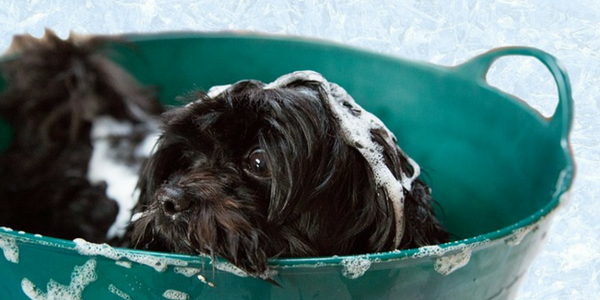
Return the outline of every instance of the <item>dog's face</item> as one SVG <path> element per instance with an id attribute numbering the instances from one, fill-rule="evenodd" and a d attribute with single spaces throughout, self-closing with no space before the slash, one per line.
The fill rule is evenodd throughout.
<path id="1" fill-rule="evenodd" d="M 132 244 L 137 248 L 193 254 L 206 254 L 223 257 L 252 275 L 264 278 L 269 257 L 342 255 L 393 250 L 397 247 L 394 211 L 386 190 L 377 184 L 369 165 L 356 147 L 345 140 L 338 120 L 326 100 L 326 94 L 321 84 L 310 80 L 297 80 L 271 87 L 256 81 L 241 81 L 214 97 L 206 96 L 184 107 L 176 108 L 164 114 L 164 130 L 153 154 L 142 173 L 140 183 L 141 195 L 138 207 L 142 212 L 131 226 Z M 384 149 L 384 160 L 398 179 L 402 171 L 413 172 L 397 147 L 385 142 L 385 131 L 371 130 L 372 140 Z M 410 193 L 422 193 L 423 211 L 435 220 L 429 203 L 428 190 L 418 180 Z M 401 247 L 423 242 L 411 234 L 408 224 Z M 407 208 L 413 205 L 409 196 L 405 201 Z M 419 222 L 428 220 L 419 216 Z"/>

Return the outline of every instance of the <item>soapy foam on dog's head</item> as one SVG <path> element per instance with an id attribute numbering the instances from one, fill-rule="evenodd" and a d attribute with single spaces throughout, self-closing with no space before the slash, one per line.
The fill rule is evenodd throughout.
<path id="1" fill-rule="evenodd" d="M 411 190 L 412 182 L 419 176 L 420 168 L 415 162 L 399 150 L 406 157 L 413 170 L 413 175 L 402 174 L 400 179 L 395 178 L 392 172 L 385 163 L 382 146 L 373 141 L 371 130 L 382 130 L 388 134 L 384 137 L 385 142 L 397 148 L 394 136 L 377 117 L 361 108 L 344 89 L 336 84 L 330 83 L 320 74 L 313 71 L 299 71 L 279 77 L 273 82 L 265 86 L 266 90 L 285 86 L 296 81 L 311 81 L 320 83 L 326 94 L 326 101 L 339 123 L 346 143 L 358 150 L 368 163 L 378 186 L 382 188 L 390 199 L 394 210 L 396 225 L 396 235 L 394 241 L 396 248 L 400 244 L 404 231 L 404 193 Z"/>

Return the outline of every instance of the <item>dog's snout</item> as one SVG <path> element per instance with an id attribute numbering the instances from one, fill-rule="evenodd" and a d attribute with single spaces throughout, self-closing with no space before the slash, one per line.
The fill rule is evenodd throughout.
<path id="1" fill-rule="evenodd" d="M 162 207 L 165 214 L 172 215 L 182 212 L 186 210 L 190 207 L 191 203 L 187 198 L 183 189 L 178 187 L 172 187 L 164 187 L 159 190 L 158 200 Z"/>

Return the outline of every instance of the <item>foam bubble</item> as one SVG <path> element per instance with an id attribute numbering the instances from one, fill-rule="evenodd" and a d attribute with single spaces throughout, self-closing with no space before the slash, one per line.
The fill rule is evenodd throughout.
<path id="1" fill-rule="evenodd" d="M 123 299 L 128 300 L 132 300 L 131 296 L 117 288 L 115 285 L 111 284 L 110 284 L 108 288 L 110 292 L 114 294 Z"/>
<path id="2" fill-rule="evenodd" d="M 71 281 L 68 286 L 60 284 L 52 279 L 51 278 L 47 285 L 47 293 L 45 293 L 35 286 L 36 285 L 27 278 L 24 278 L 21 282 L 21 286 L 24 293 L 32 300 L 55 300 L 59 299 L 64 300 L 82 300 L 82 294 L 85 288 L 92 282 L 96 281 L 98 277 L 95 272 L 96 264 L 96 260 L 91 259 L 81 266 L 75 266 L 71 276 Z"/>
<path id="3" fill-rule="evenodd" d="M 186 300 L 190 298 L 189 295 L 183 292 L 171 289 L 169 289 L 165 291 L 162 296 L 167 299 L 174 300 Z"/>
<path id="4" fill-rule="evenodd" d="M 505 238 L 504 242 L 509 246 L 514 246 L 519 245 L 530 232 L 535 231 L 537 230 L 539 226 L 537 222 L 536 223 L 526 226 L 518 228 L 512 231 L 512 234 L 506 238 Z M 540 221 L 543 220 L 542 218 Z"/>
<path id="5" fill-rule="evenodd" d="M 417 253 L 413 254 L 412 258 L 417 258 L 436 257 L 434 261 L 434 269 L 439 273 L 443 275 L 447 275 L 468 264 L 473 249 L 490 243 L 490 240 L 484 240 L 482 241 L 468 244 L 462 243 L 445 247 L 443 247 L 436 245 L 420 247 Z"/>
<path id="6" fill-rule="evenodd" d="M 344 258 L 341 263 L 343 267 L 342 274 L 346 277 L 352 279 L 356 279 L 364 275 L 371 266 L 371 261 L 365 256 L 356 256 L 358 257 Z"/>
<path id="7" fill-rule="evenodd" d="M 220 262 L 216 260 L 212 262 L 212 264 L 216 269 L 233 274 L 240 277 L 249 277 L 248 273 L 234 265 L 228 262 Z"/>
<path id="8" fill-rule="evenodd" d="M 144 213 L 143 212 L 140 212 L 133 214 L 131 218 L 130 222 L 132 222 L 132 223 L 137 221 L 138 220 L 142 217 L 143 217 Z"/>
<path id="9" fill-rule="evenodd" d="M 457 270 L 467 265 L 469 261 L 471 256 L 472 250 L 471 248 L 467 248 L 455 254 L 440 257 L 435 260 L 434 267 L 435 271 L 443 275 L 448 275 Z"/>
<path id="10" fill-rule="evenodd" d="M 6 260 L 13 263 L 19 263 L 19 247 L 18 247 L 16 239 L 12 237 L 8 236 L 0 235 L 0 249 L 2 249 Z"/>
<path id="11" fill-rule="evenodd" d="M 74 240 L 76 245 L 75 249 L 80 255 L 92 256 L 96 255 L 101 256 L 118 261 L 124 258 L 137 263 L 152 267 L 159 272 L 164 272 L 168 266 L 187 266 L 188 263 L 182 260 L 164 257 L 160 257 L 127 251 L 119 251 L 106 244 L 97 244 L 88 242 L 79 238 Z"/>
<path id="12" fill-rule="evenodd" d="M 116 261 L 115 264 L 122 267 L 130 269 L 132 266 L 132 264 L 130 262 L 126 261 Z"/>
<path id="13" fill-rule="evenodd" d="M 209 89 L 207 93 L 208 96 L 212 98 L 216 97 L 217 96 L 229 88 L 232 85 L 221 85 L 217 86 L 214 86 Z"/>
<path id="14" fill-rule="evenodd" d="M 196 274 L 200 273 L 201 270 L 196 268 L 186 267 L 175 267 L 174 269 L 174 273 L 183 275 L 187 277 L 191 277 L 195 275 Z"/>
<path id="15" fill-rule="evenodd" d="M 427 246 L 421 247 L 419 248 L 417 253 L 413 254 L 413 258 L 421 258 L 435 256 L 441 256 L 445 254 L 447 250 L 437 245 L 430 245 L 432 246 Z"/>

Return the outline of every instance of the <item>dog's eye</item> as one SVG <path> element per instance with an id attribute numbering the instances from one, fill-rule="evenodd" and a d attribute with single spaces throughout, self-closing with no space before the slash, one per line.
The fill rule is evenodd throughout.
<path id="1" fill-rule="evenodd" d="M 267 154 L 264 150 L 259 148 L 252 151 L 247 158 L 248 170 L 253 174 L 260 177 L 270 177 L 270 171 L 268 165 L 268 159 Z"/>

